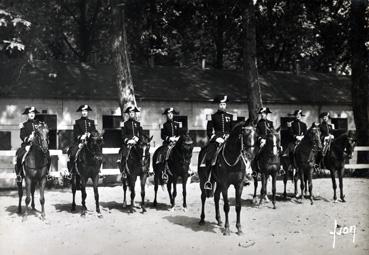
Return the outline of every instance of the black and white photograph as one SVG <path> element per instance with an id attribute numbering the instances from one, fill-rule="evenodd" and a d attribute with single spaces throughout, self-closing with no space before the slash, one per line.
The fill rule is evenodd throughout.
<path id="1" fill-rule="evenodd" d="M 365 255 L 369 253 L 369 0 L 0 0 L 0 255 L 156 254 L 165 255 L 272 254 L 333 255 L 338 254 Z"/>

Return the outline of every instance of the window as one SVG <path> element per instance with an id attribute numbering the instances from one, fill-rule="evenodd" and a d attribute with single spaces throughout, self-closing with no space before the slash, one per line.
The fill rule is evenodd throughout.
<path id="1" fill-rule="evenodd" d="M 348 122 L 347 118 L 331 118 L 331 122 L 334 126 L 334 130 L 332 132 L 335 137 L 340 135 L 348 130 Z"/>
<path id="2" fill-rule="evenodd" d="M 187 116 L 174 116 L 173 120 L 177 122 L 181 123 L 180 126 L 180 133 L 185 132 L 188 130 L 188 120 Z"/>
<path id="3" fill-rule="evenodd" d="M 281 132 L 281 144 L 283 148 L 286 148 L 288 144 L 292 141 L 292 138 L 290 137 L 287 125 L 287 122 L 290 122 L 294 120 L 296 118 L 292 117 L 281 117 L 280 120 L 281 125 L 281 129 L 280 134 Z"/>
<path id="4" fill-rule="evenodd" d="M 10 150 L 11 148 L 11 132 L 7 131 L 0 131 L 0 150 Z"/>
<path id="5" fill-rule="evenodd" d="M 45 114 L 40 114 L 36 116 L 38 120 L 44 122 L 48 125 L 49 131 L 49 149 L 57 149 L 57 115 Z"/>

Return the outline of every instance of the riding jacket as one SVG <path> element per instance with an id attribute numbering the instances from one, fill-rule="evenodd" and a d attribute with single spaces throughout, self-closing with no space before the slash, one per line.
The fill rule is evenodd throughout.
<path id="1" fill-rule="evenodd" d="M 127 141 L 131 139 L 135 136 L 141 139 L 143 132 L 143 130 L 139 122 L 133 119 L 129 119 L 123 123 L 123 126 L 121 130 L 122 138 L 125 144 Z"/>
<path id="2" fill-rule="evenodd" d="M 273 122 L 269 120 L 265 119 L 260 119 L 257 124 L 256 129 L 258 135 L 258 139 L 265 139 L 267 135 L 269 129 L 274 129 L 273 124 Z"/>
<path id="3" fill-rule="evenodd" d="M 208 121 L 207 126 L 207 135 L 209 139 L 215 138 L 222 137 L 225 135 L 230 133 L 233 125 L 233 115 L 224 111 L 218 110 L 217 112 L 211 115 L 211 121 Z"/>
<path id="4" fill-rule="evenodd" d="M 28 119 L 27 121 L 20 124 L 21 129 L 20 130 L 20 137 L 23 143 L 25 144 L 29 142 L 28 139 L 32 132 L 36 130 L 35 125 L 36 127 L 39 123 L 39 121 L 35 119 L 31 120 L 32 119 Z"/>
<path id="5" fill-rule="evenodd" d="M 168 120 L 168 121 L 164 123 L 163 128 L 161 131 L 161 139 L 165 141 L 165 142 L 169 142 L 169 138 L 175 136 L 179 136 L 179 129 L 180 131 L 179 123 L 175 121 L 171 120 Z"/>
<path id="6" fill-rule="evenodd" d="M 81 118 L 75 121 L 75 124 L 73 130 L 74 138 L 75 140 L 79 140 L 82 135 L 88 132 L 91 132 L 96 131 L 94 120 L 91 120 L 86 117 L 81 117 Z"/>
<path id="7" fill-rule="evenodd" d="M 298 136 L 305 135 L 307 131 L 307 125 L 303 122 L 299 120 L 295 119 L 294 122 L 293 120 L 290 127 L 288 127 L 289 133 L 291 137 L 292 139 L 293 137 L 293 141 L 296 141 L 296 136 Z"/>

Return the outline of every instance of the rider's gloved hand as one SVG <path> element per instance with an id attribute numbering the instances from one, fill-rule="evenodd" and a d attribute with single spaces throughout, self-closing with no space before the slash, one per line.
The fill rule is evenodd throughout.
<path id="1" fill-rule="evenodd" d="M 87 136 L 87 134 L 83 134 L 82 136 L 81 134 L 80 140 L 85 140 Z"/>
<path id="2" fill-rule="evenodd" d="M 176 141 L 176 137 L 172 136 L 174 137 L 170 137 L 169 140 L 171 142 L 175 142 Z"/>
<path id="3" fill-rule="evenodd" d="M 301 141 L 302 140 L 304 136 L 302 135 L 300 136 L 296 136 L 296 140 L 299 141 Z"/>
<path id="4" fill-rule="evenodd" d="M 25 148 L 26 151 L 28 152 L 30 149 L 30 145 L 26 145 Z"/>
<path id="5" fill-rule="evenodd" d="M 136 144 L 135 140 L 131 139 L 127 141 L 127 144 L 130 145 L 135 145 Z"/>
<path id="6" fill-rule="evenodd" d="M 219 136 L 216 140 L 216 142 L 220 144 L 224 143 L 224 139 L 220 137 Z"/>
<path id="7" fill-rule="evenodd" d="M 260 147 L 262 148 L 266 143 L 266 139 L 262 138 L 260 141 Z"/>
<path id="8" fill-rule="evenodd" d="M 135 135 L 132 139 L 137 143 L 139 140 L 140 139 L 136 136 Z"/>
<path id="9" fill-rule="evenodd" d="M 79 143 L 78 146 L 80 150 L 83 146 L 83 143 Z"/>

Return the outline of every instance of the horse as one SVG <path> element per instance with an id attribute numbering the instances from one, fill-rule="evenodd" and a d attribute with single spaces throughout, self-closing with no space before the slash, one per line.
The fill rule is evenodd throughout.
<path id="1" fill-rule="evenodd" d="M 32 204 L 31 204 L 33 211 L 35 208 L 34 199 L 34 195 L 36 184 L 39 183 L 40 194 L 41 214 L 41 219 L 45 221 L 45 212 L 44 207 L 45 201 L 44 192 L 47 179 L 48 172 L 50 167 L 51 161 L 48 148 L 49 141 L 48 136 L 49 129 L 46 123 L 41 122 L 37 125 L 35 125 L 35 129 L 33 137 L 31 141 L 30 149 L 25 155 L 22 164 L 22 168 L 23 168 L 26 187 L 26 200 L 25 198 L 26 208 L 23 220 L 26 220 L 28 215 L 28 207 L 31 200 L 30 196 L 32 196 Z M 22 182 L 17 182 L 19 199 L 18 212 L 21 213 L 21 202 L 23 194 Z"/>
<path id="2" fill-rule="evenodd" d="M 126 164 L 127 170 L 127 177 L 125 178 L 122 177 L 122 183 L 124 195 L 123 198 L 123 208 L 127 207 L 126 197 L 127 187 L 129 187 L 130 193 L 131 203 L 129 207 L 129 212 L 132 213 L 134 212 L 135 186 L 136 181 L 138 176 L 140 177 L 141 187 L 141 207 L 142 213 L 146 212 L 145 203 L 145 186 L 148 175 L 150 164 L 150 143 L 153 137 L 154 136 L 148 137 L 146 135 L 142 135 L 142 136 L 138 143 L 131 149 L 128 157 L 126 162 L 121 161 L 119 165 L 120 171 L 123 172 L 123 164 Z"/>
<path id="3" fill-rule="evenodd" d="M 228 189 L 230 185 L 234 185 L 236 192 L 236 204 L 237 222 L 236 224 L 238 236 L 242 234 L 242 230 L 240 221 L 241 205 L 241 197 L 244 185 L 245 170 L 249 167 L 249 159 L 246 157 L 251 157 L 250 151 L 253 144 L 251 140 L 255 137 L 251 134 L 255 132 L 255 129 L 251 126 L 245 126 L 246 122 L 242 121 L 234 126 L 228 138 L 225 142 L 220 152 L 215 165 L 211 171 L 208 166 L 204 167 L 201 164 L 206 152 L 206 147 L 202 148 L 199 154 L 198 171 L 200 183 L 202 207 L 199 225 L 205 224 L 205 214 L 204 210 L 206 198 L 214 195 L 216 218 L 219 227 L 222 223 L 219 211 L 220 192 L 222 194 L 224 202 L 225 222 L 225 228 L 224 235 L 230 235 L 229 220 L 228 215 L 230 208 L 228 197 Z M 209 174 L 211 174 L 210 181 L 212 184 L 216 184 L 215 192 L 213 190 L 214 185 L 209 189 L 209 187 L 205 187 L 209 179 Z"/>
<path id="4" fill-rule="evenodd" d="M 336 184 L 335 173 L 337 172 L 339 180 L 340 196 L 342 202 L 346 202 L 345 197 L 343 193 L 343 185 L 344 165 L 346 159 L 351 159 L 354 150 L 355 144 L 354 132 L 347 132 L 342 134 L 333 140 L 329 149 L 323 159 L 323 162 L 325 166 L 330 172 L 334 194 L 333 198 L 334 202 L 337 202 L 336 190 L 337 186 Z"/>
<path id="5" fill-rule="evenodd" d="M 81 190 L 82 196 L 82 207 L 81 216 L 85 216 L 87 209 L 85 202 L 87 196 L 86 189 L 86 184 L 89 178 L 92 180 L 96 207 L 96 212 L 99 218 L 103 217 L 100 211 L 99 201 L 98 184 L 99 178 L 99 174 L 102 162 L 103 154 L 102 155 L 103 137 L 97 131 L 93 131 L 86 139 L 84 146 L 82 147 L 76 155 L 76 158 L 74 162 L 74 168 L 75 170 L 72 175 L 72 192 L 73 196 L 72 207 L 71 211 L 75 211 L 76 206 L 75 199 L 75 195 L 77 187 L 79 185 Z"/>
<path id="6" fill-rule="evenodd" d="M 301 202 L 303 201 L 304 193 L 304 185 L 308 185 L 309 191 L 309 196 L 311 204 L 313 204 L 313 195 L 312 190 L 313 186 L 312 182 L 312 178 L 315 162 L 316 155 L 322 148 L 322 144 L 320 138 L 320 132 L 319 127 L 314 126 L 309 129 L 304 137 L 301 141 L 297 146 L 294 153 L 294 160 L 296 168 L 300 178 L 301 184 L 300 183 L 301 193 Z M 307 180 L 307 183 L 304 181 Z"/>
<path id="7" fill-rule="evenodd" d="M 171 208 L 174 209 L 175 205 L 175 199 L 177 195 L 177 181 L 180 176 L 182 180 L 183 207 L 185 211 L 187 207 L 186 197 L 187 193 L 186 191 L 186 187 L 188 176 L 188 172 L 191 161 L 193 148 L 193 141 L 189 134 L 186 133 L 181 136 L 172 149 L 168 159 L 168 172 L 164 171 L 165 166 L 165 162 L 160 162 L 156 163 L 159 155 L 160 150 L 164 147 L 160 147 L 154 152 L 153 160 L 155 163 L 153 166 L 155 175 L 154 180 L 154 184 L 155 196 L 153 205 L 156 206 L 157 204 L 157 193 L 159 184 L 167 184 L 167 188 L 170 200 Z M 166 173 L 169 176 L 166 179 Z M 173 192 L 171 191 L 173 185 Z"/>
<path id="8" fill-rule="evenodd" d="M 272 176 L 272 197 L 273 209 L 276 209 L 275 201 L 276 191 L 276 176 L 280 169 L 280 137 L 278 132 L 272 129 L 268 131 L 266 138 L 266 142 L 264 146 L 260 150 L 259 155 L 256 160 L 253 161 L 254 169 L 256 169 L 260 172 L 261 176 L 261 180 L 262 186 L 260 199 L 259 204 L 260 206 L 267 193 L 267 181 L 269 176 Z M 257 188 L 257 178 L 254 178 L 255 184 L 255 191 Z M 254 192 L 254 199 L 256 194 Z"/>

